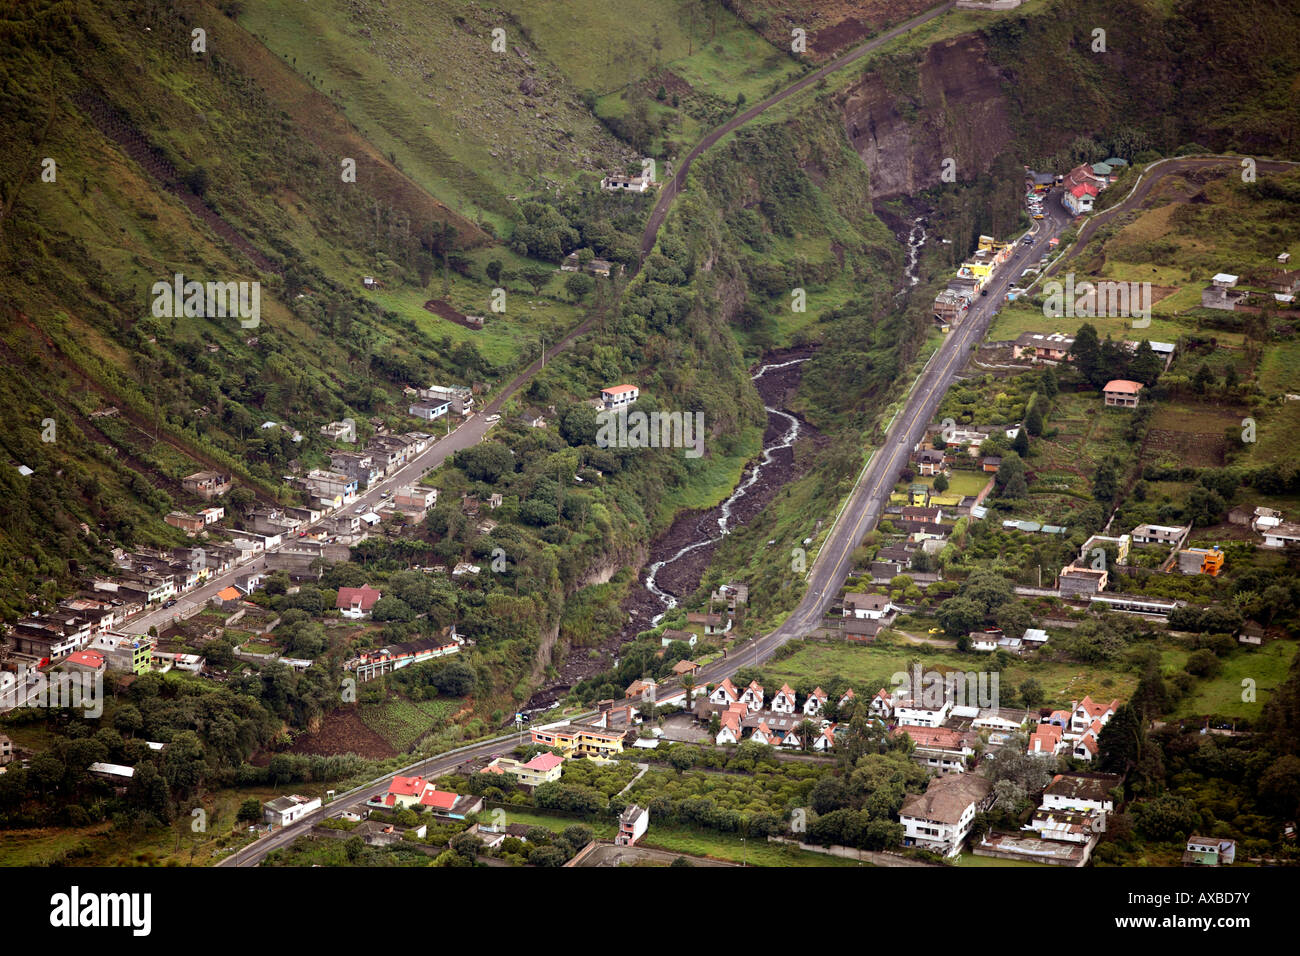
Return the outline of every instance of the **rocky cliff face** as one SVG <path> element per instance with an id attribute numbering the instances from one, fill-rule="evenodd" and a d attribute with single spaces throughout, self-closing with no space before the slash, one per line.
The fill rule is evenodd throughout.
<path id="1" fill-rule="evenodd" d="M 895 78 L 874 71 L 836 97 L 849 140 L 870 171 L 873 199 L 878 200 L 914 192 L 940 184 L 945 159 L 954 159 L 957 181 L 965 181 L 988 172 L 994 159 L 1012 139 L 1012 130 L 1002 88 L 1003 76 L 990 62 L 985 44 L 980 36 L 966 36 L 931 46 L 917 65 L 916 75 L 903 81 L 901 91 Z"/>

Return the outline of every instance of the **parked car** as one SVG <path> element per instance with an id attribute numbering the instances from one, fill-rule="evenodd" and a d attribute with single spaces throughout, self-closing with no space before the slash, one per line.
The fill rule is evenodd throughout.
<path id="1" fill-rule="evenodd" d="M 500 421 L 501 416 L 498 414 L 493 414 L 486 416 L 485 421 L 490 424 Z"/>

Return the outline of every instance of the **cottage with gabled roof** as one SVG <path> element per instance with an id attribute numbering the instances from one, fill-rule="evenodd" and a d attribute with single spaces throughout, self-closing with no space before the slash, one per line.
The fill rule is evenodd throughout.
<path id="1" fill-rule="evenodd" d="M 779 691 L 772 699 L 771 708 L 774 712 L 784 714 L 793 714 L 796 710 L 796 694 L 787 684 L 783 684 Z"/>
<path id="2" fill-rule="evenodd" d="M 764 706 L 765 694 L 764 689 L 756 680 L 751 682 L 745 690 L 741 694 L 739 698 L 740 702 L 745 704 L 753 710 L 762 710 Z"/>
<path id="3" fill-rule="evenodd" d="M 824 690 L 818 685 L 809 695 L 805 702 L 803 711 L 806 716 L 815 716 L 821 712 L 827 704 L 828 698 Z"/>
<path id="4" fill-rule="evenodd" d="M 740 699 L 740 695 L 728 676 L 711 692 L 709 698 L 710 702 L 717 704 L 726 705 L 737 703 Z"/>
<path id="5" fill-rule="evenodd" d="M 341 616 L 351 619 L 359 619 L 369 616 L 374 605 L 382 596 L 381 592 L 366 585 L 360 587 L 342 587 L 337 590 L 336 607 L 340 612 Z"/>

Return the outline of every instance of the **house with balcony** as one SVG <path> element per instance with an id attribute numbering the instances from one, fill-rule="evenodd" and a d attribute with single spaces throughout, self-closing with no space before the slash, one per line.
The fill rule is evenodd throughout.
<path id="1" fill-rule="evenodd" d="M 620 814 L 618 835 L 616 835 L 616 845 L 623 846 L 633 846 L 644 835 L 648 828 L 649 816 L 649 811 L 635 804 L 631 804 Z"/>
<path id="2" fill-rule="evenodd" d="M 636 402 L 639 397 L 639 387 L 628 384 L 621 384 L 602 389 L 600 395 L 601 406 L 606 410 L 616 410 L 627 407 Z"/>
<path id="3" fill-rule="evenodd" d="M 232 487 L 230 475 L 211 471 L 200 471 L 184 477 L 181 481 L 182 487 L 185 491 L 199 496 L 209 500 L 227 493 Z"/>
<path id="4" fill-rule="evenodd" d="M 944 774 L 933 778 L 923 794 L 912 794 L 906 797 L 899 811 L 899 818 L 904 828 L 904 845 L 929 849 L 949 857 L 958 856 L 969 833 L 976 815 L 989 807 L 993 800 L 992 783 L 980 774 Z"/>

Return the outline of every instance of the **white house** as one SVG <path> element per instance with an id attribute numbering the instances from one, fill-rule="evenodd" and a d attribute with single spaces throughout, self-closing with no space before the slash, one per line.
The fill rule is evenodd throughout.
<path id="1" fill-rule="evenodd" d="M 895 703 L 895 719 L 898 724 L 904 726 L 939 727 L 949 718 L 954 704 L 952 698 L 946 698 L 937 708 L 920 700 L 899 698 Z"/>
<path id="2" fill-rule="evenodd" d="M 755 681 L 751 681 L 750 685 L 740 694 L 739 702 L 746 704 L 752 710 L 762 710 L 764 705 L 765 695 L 764 688 Z"/>
<path id="3" fill-rule="evenodd" d="M 850 592 L 845 595 L 843 601 L 843 614 L 847 617 L 851 616 L 860 619 L 877 620 L 886 619 L 895 609 L 886 595 Z"/>
<path id="4" fill-rule="evenodd" d="M 710 694 L 709 699 L 712 703 L 723 705 L 727 705 L 739 702 L 740 696 L 729 677 L 723 680 Z"/>
<path id="5" fill-rule="evenodd" d="M 1121 703 L 1116 699 L 1106 704 L 1094 702 L 1088 694 L 1082 700 L 1074 704 L 1069 725 L 1065 733 L 1066 738 L 1081 736 L 1085 734 L 1096 722 L 1104 726 L 1115 715 Z"/>
<path id="6" fill-rule="evenodd" d="M 628 384 L 621 384 L 602 389 L 600 396 L 603 407 L 607 410 L 615 410 L 635 403 L 640 395 L 638 387 Z"/>
<path id="7" fill-rule="evenodd" d="M 882 687 L 871 700 L 869 706 L 869 710 L 872 715 L 884 718 L 893 717 L 895 705 L 894 698 Z"/>
<path id="8" fill-rule="evenodd" d="M 981 652 L 992 652 L 997 649 L 999 637 L 998 635 L 981 632 L 975 632 L 969 635 L 971 650 Z"/>
<path id="9" fill-rule="evenodd" d="M 820 713 L 825 706 L 828 699 L 826 694 L 819 685 L 811 693 L 806 700 L 803 709 L 804 714 L 808 716 L 815 716 Z"/>
<path id="10" fill-rule="evenodd" d="M 904 845 L 922 847 L 951 857 L 958 855 L 977 814 L 991 804 L 992 784 L 979 773 L 943 774 L 931 780 L 925 793 L 908 795 L 900 808 L 899 817 L 904 829 Z"/>
<path id="11" fill-rule="evenodd" d="M 784 683 L 772 700 L 770 709 L 775 712 L 785 714 L 791 714 L 795 713 L 796 707 L 796 697 L 795 692 L 786 684 Z"/>
<path id="12" fill-rule="evenodd" d="M 619 831 L 616 837 L 616 844 L 622 846 L 633 846 L 648 829 L 649 811 L 634 804 L 630 804 L 620 816 Z"/>
<path id="13" fill-rule="evenodd" d="M 1264 531 L 1264 546 L 1270 548 L 1283 548 L 1300 544 L 1300 524 L 1289 522 L 1284 522 Z"/>
<path id="14" fill-rule="evenodd" d="M 286 826 L 303 816 L 321 807 L 322 802 L 319 797 L 310 799 L 299 795 L 288 795 L 263 803 L 264 818 L 267 823 L 279 826 Z"/>
<path id="15" fill-rule="evenodd" d="M 1043 794 L 1042 807 L 1046 809 L 1112 812 L 1115 807 L 1114 794 L 1122 780 L 1118 774 L 1086 773 L 1064 773 L 1055 775 Z"/>

